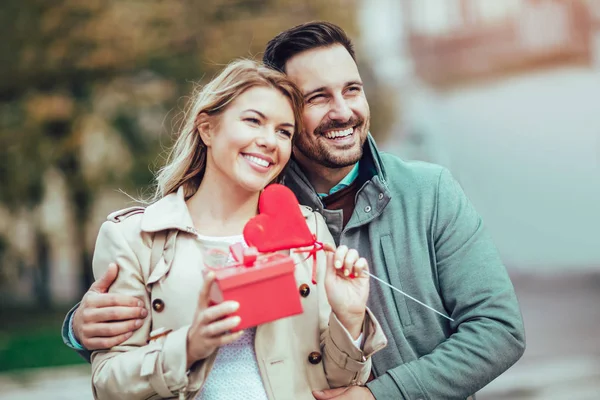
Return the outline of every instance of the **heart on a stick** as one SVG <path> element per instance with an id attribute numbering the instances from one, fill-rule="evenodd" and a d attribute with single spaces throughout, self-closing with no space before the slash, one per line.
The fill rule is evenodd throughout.
<path id="1" fill-rule="evenodd" d="M 264 189 L 259 198 L 259 214 L 250 220 L 244 228 L 243 235 L 248 245 L 256 248 L 263 253 L 315 245 L 315 239 L 309 229 L 300 209 L 297 199 L 290 189 L 280 184 L 271 184 Z"/>

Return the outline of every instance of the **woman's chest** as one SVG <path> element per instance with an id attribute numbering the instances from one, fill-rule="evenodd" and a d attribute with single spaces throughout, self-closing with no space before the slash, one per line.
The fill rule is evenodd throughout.
<path id="1" fill-rule="evenodd" d="M 177 240 L 174 251 L 165 253 L 157 266 L 149 287 L 150 302 L 152 306 L 152 331 L 160 328 L 167 329 L 175 329 L 191 324 L 199 303 L 200 291 L 203 285 L 205 272 L 210 268 L 216 269 L 226 267 L 232 264 L 232 258 L 227 256 L 228 249 L 227 245 L 207 245 L 192 238 L 185 237 Z M 286 318 L 287 322 L 295 325 L 301 321 L 304 329 L 307 322 L 315 328 L 318 323 L 319 294 L 316 286 L 311 282 L 312 268 L 312 260 L 306 260 L 304 255 L 291 254 L 294 265 L 293 272 L 289 277 L 290 281 L 288 296 L 298 296 L 304 312 L 296 318 Z M 261 308 L 266 311 L 270 308 L 279 306 L 276 301 L 265 301 L 268 297 L 266 293 L 257 291 L 252 297 L 253 307 Z"/>

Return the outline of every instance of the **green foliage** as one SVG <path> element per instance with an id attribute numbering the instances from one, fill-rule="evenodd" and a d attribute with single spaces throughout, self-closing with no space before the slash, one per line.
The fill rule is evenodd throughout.
<path id="1" fill-rule="evenodd" d="M 83 359 L 64 345 L 59 334 L 65 311 L 46 313 L 34 310 L 21 309 L 11 312 L 10 316 L 2 314 L 3 318 L 10 318 L 15 322 L 12 327 L 6 326 L 0 329 L 0 372 L 19 369 L 60 365 L 67 365 L 86 362 Z"/>

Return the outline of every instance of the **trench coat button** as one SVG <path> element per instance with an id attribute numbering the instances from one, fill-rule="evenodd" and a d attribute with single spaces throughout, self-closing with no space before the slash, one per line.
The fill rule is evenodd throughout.
<path id="1" fill-rule="evenodd" d="M 384 198 L 384 194 L 383 193 L 379 193 L 378 198 L 380 200 L 382 200 Z"/>
<path id="2" fill-rule="evenodd" d="M 369 213 L 371 210 L 371 206 L 366 206 L 364 210 L 365 212 Z"/>
<path id="3" fill-rule="evenodd" d="M 164 310 L 165 306 L 163 300 L 159 299 L 155 299 L 154 301 L 153 299 L 152 305 L 153 309 L 157 312 L 161 312 Z"/>
<path id="4" fill-rule="evenodd" d="M 310 363 L 315 365 L 321 362 L 322 358 L 322 357 L 321 353 L 314 351 L 316 352 L 311 352 L 308 357 L 308 360 Z"/>
<path id="5" fill-rule="evenodd" d="M 301 286 L 300 284 L 299 291 L 300 295 L 305 298 L 310 294 L 310 287 L 306 284 L 302 284 Z"/>

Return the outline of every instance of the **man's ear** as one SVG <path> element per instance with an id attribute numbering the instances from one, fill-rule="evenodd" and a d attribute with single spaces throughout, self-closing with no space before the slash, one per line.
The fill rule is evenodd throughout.
<path id="1" fill-rule="evenodd" d="M 212 117 L 205 113 L 200 113 L 196 118 L 196 129 L 201 139 L 205 146 L 210 147 L 214 125 L 213 117 Z"/>

